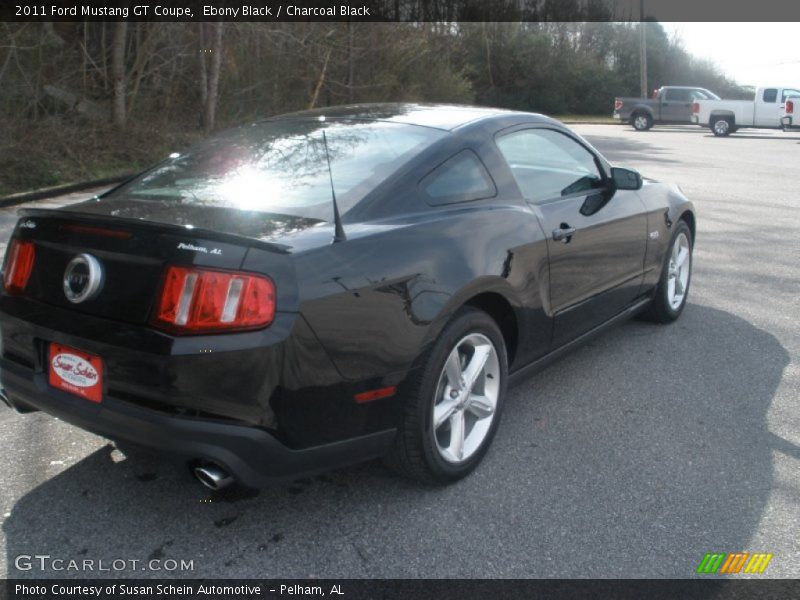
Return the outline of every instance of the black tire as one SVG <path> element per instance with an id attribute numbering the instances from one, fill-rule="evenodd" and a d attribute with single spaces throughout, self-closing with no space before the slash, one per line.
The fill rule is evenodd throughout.
<path id="1" fill-rule="evenodd" d="M 675 227 L 665 256 L 661 274 L 655 294 L 650 304 L 641 315 L 643 319 L 659 323 L 669 323 L 675 321 L 682 313 L 686 304 L 691 283 L 693 252 L 693 241 L 690 229 L 685 221 L 680 220 Z M 688 279 L 680 305 L 676 307 L 672 306 L 669 299 L 669 266 L 673 249 L 677 240 L 682 233 L 688 241 L 689 255 L 688 254 L 689 268 Z"/>
<path id="2" fill-rule="evenodd" d="M 653 120 L 651 115 L 645 112 L 636 112 L 631 117 L 631 124 L 635 130 L 640 131 L 646 131 L 652 128 L 653 124 Z"/>
<path id="3" fill-rule="evenodd" d="M 463 478 L 477 466 L 490 446 L 498 426 L 507 388 L 508 370 L 507 355 L 503 336 L 495 321 L 485 312 L 473 308 L 465 307 L 456 314 L 427 353 L 404 391 L 406 402 L 403 419 L 393 446 L 384 461 L 388 466 L 402 475 L 427 484 L 447 484 Z M 498 359 L 500 384 L 492 421 L 484 438 L 477 450 L 460 464 L 452 464 L 442 457 L 438 448 L 432 423 L 437 391 L 447 358 L 461 340 L 473 333 L 481 334 L 491 341 Z"/>
<path id="4" fill-rule="evenodd" d="M 716 137 L 726 137 L 735 131 L 735 128 L 731 117 L 713 117 L 709 125 L 712 132 Z"/>

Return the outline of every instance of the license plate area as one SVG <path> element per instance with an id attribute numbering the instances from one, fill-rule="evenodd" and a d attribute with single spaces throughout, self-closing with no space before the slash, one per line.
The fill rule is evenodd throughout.
<path id="1" fill-rule="evenodd" d="M 103 364 L 100 357 L 71 347 L 52 342 L 49 346 L 48 359 L 48 380 L 50 385 L 55 388 L 99 404 L 102 400 L 103 378 Z"/>

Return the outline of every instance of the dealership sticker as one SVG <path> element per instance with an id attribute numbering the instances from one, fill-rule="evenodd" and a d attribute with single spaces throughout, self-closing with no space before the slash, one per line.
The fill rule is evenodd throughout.
<path id="1" fill-rule="evenodd" d="M 100 358 L 68 347 L 53 343 L 50 347 L 49 384 L 54 387 L 97 403 L 102 401 L 102 362 Z"/>

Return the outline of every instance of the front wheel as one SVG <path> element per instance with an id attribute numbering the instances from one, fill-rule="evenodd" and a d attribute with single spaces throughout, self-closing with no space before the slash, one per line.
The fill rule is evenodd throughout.
<path id="1" fill-rule="evenodd" d="M 386 459 L 389 466 L 402 474 L 426 483 L 448 483 L 462 478 L 475 468 L 487 451 L 497 429 L 506 389 L 508 368 L 506 351 L 502 334 L 494 320 L 481 310 L 466 308 L 459 312 L 443 331 L 410 384 L 404 418 L 393 447 Z"/>
<path id="2" fill-rule="evenodd" d="M 658 286 L 654 297 L 650 305 L 643 314 L 643 318 L 660 323 L 668 323 L 676 320 L 682 312 L 686 303 L 691 279 L 692 259 L 692 236 L 689 228 L 685 221 L 681 220 L 676 225 L 664 263 Z"/>

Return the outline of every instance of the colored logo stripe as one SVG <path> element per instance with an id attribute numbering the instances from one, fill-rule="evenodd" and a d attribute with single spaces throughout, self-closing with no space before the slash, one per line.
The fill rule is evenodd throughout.
<path id="1" fill-rule="evenodd" d="M 761 553 L 763 554 L 753 554 L 744 572 L 747 573 L 763 573 L 774 555 L 771 553 L 767 554 Z"/>
<path id="2" fill-rule="evenodd" d="M 764 572 L 772 558 L 774 554 L 768 553 L 758 553 L 752 554 L 745 552 L 740 552 L 736 553 L 707 553 L 695 571 L 699 574 L 733 574 L 740 573 L 744 567 L 744 573 L 755 574 L 759 574 Z"/>
<path id="3" fill-rule="evenodd" d="M 696 570 L 697 573 L 716 573 L 726 556 L 725 554 L 707 553 Z"/>

